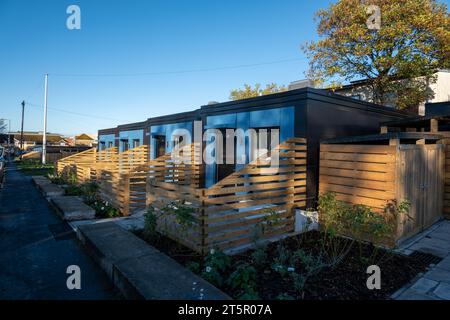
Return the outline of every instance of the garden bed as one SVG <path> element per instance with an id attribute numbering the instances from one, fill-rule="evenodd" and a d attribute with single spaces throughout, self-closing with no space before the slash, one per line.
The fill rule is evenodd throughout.
<path id="1" fill-rule="evenodd" d="M 338 237 L 331 238 L 323 232 L 311 231 L 298 236 L 294 236 L 266 246 L 260 245 L 258 249 L 249 251 L 229 257 L 220 252 L 213 250 L 208 256 L 203 257 L 178 243 L 160 234 L 149 236 L 143 231 L 136 231 L 136 234 L 158 249 L 209 281 L 234 298 L 239 299 L 258 299 L 271 300 L 276 299 L 339 300 L 387 299 L 396 291 L 412 280 L 420 273 L 426 271 L 427 264 L 415 258 L 398 254 L 390 250 L 376 248 L 371 245 Z M 369 276 L 366 272 L 368 265 L 378 265 L 381 270 L 381 290 L 368 290 L 366 283 Z M 334 256 L 333 252 L 345 252 Z"/>
<path id="2" fill-rule="evenodd" d="M 64 175 L 55 175 L 49 174 L 48 177 L 53 184 L 60 185 L 64 190 L 64 196 L 77 196 L 81 198 L 85 204 L 89 206 L 95 210 L 95 218 L 111 218 L 120 216 L 120 212 L 109 203 L 101 198 L 98 191 L 98 185 L 94 182 L 76 183 L 76 177 L 70 174 Z"/>
<path id="3" fill-rule="evenodd" d="M 42 164 L 38 161 L 27 160 L 24 160 L 20 161 L 15 161 L 18 169 L 25 175 L 28 176 L 46 176 L 49 174 L 53 173 L 54 169 L 54 165 L 52 164 Z"/>

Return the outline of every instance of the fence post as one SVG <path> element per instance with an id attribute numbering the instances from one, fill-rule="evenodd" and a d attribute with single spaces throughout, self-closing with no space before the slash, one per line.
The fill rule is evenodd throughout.
<path id="1" fill-rule="evenodd" d="M 122 203 L 123 213 L 124 217 L 129 215 L 130 207 L 130 176 L 127 172 L 126 174 L 121 174 L 121 176 L 122 188 L 119 188 L 119 193 L 121 189 L 122 191 L 123 199 Z"/>
<path id="2" fill-rule="evenodd" d="M 206 231 L 207 223 L 206 218 L 207 220 L 207 217 L 205 211 L 205 206 L 206 208 L 205 202 L 206 192 L 205 194 L 205 189 L 201 189 L 199 194 L 200 200 L 200 211 L 199 209 L 201 224 L 200 222 L 201 233 L 200 231 L 201 237 L 200 250 L 202 255 L 206 254 L 207 248 L 206 239 L 208 235 Z"/>

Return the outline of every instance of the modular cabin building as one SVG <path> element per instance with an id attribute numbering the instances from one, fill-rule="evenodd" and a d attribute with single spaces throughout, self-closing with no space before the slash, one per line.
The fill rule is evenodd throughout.
<path id="1" fill-rule="evenodd" d="M 118 147 L 118 139 L 117 128 L 109 128 L 107 129 L 103 129 L 98 131 L 98 150 L 100 151 L 114 147 Z"/>
<path id="2" fill-rule="evenodd" d="M 167 153 L 171 152 L 176 144 L 182 143 L 187 145 L 193 143 L 194 125 L 195 121 L 200 120 L 198 110 L 195 111 L 180 113 L 152 118 L 149 118 L 146 123 L 146 127 L 148 134 L 148 141 L 145 143 L 149 145 L 150 155 L 150 159 L 155 159 Z"/>
<path id="3" fill-rule="evenodd" d="M 264 129 L 270 130 L 279 129 L 279 142 L 281 143 L 291 138 L 306 138 L 307 144 L 307 207 L 314 207 L 318 191 L 319 167 L 319 150 L 320 140 L 341 137 L 371 134 L 379 132 L 380 122 L 402 119 L 412 116 L 409 113 L 334 94 L 329 91 L 309 88 L 304 88 L 280 93 L 242 100 L 203 106 L 200 112 L 205 131 L 211 129 L 217 129 L 223 132 L 227 129 L 254 129 L 257 133 Z M 223 164 L 205 165 L 204 172 L 205 187 L 212 186 L 229 174 L 241 168 L 242 164 L 237 163 L 233 166 Z M 249 147 L 244 149 L 235 148 L 235 154 L 239 157 L 245 152 L 246 164 L 251 158 Z M 251 137 L 247 137 L 246 146 L 252 144 Z M 266 141 L 265 146 L 271 145 L 272 141 Z M 270 135 L 266 136 L 270 139 Z"/>
<path id="4" fill-rule="evenodd" d="M 211 144 L 217 144 L 216 134 L 220 131 L 222 138 L 227 137 L 227 129 L 242 130 L 245 134 L 245 142 L 243 147 L 235 142 L 232 147 L 235 161 L 231 164 L 224 160 L 211 164 L 203 164 L 201 186 L 208 188 L 249 163 L 254 156 L 249 146 L 253 144 L 261 144 L 261 139 L 252 137 L 247 131 L 251 129 L 258 134 L 266 130 L 268 140 L 263 143 L 266 147 L 274 145 L 270 132 L 277 128 L 279 135 L 277 143 L 282 143 L 291 138 L 305 138 L 307 142 L 307 207 L 314 207 L 318 192 L 319 166 L 319 152 L 320 140 L 351 136 L 374 134 L 379 132 L 381 122 L 399 120 L 411 117 L 410 113 L 334 94 L 326 90 L 303 88 L 274 94 L 241 100 L 202 106 L 200 110 L 152 118 L 142 122 L 120 126 L 115 129 L 99 130 L 99 148 L 110 146 L 114 136 L 116 143 L 112 145 L 118 147 L 120 152 L 144 144 L 149 145 L 150 159 L 155 159 L 172 151 L 174 146 L 182 141 L 186 144 L 192 143 L 194 135 L 194 123 L 200 123 L 204 150 Z M 225 139 L 221 145 L 226 149 Z"/>
<path id="5" fill-rule="evenodd" d="M 133 149 L 140 146 L 144 144 L 148 144 L 148 142 L 144 141 L 146 136 L 147 130 L 147 121 L 143 121 L 143 122 L 121 125 L 117 127 L 118 139 L 118 144 L 119 152 L 124 152 L 128 150 Z"/>

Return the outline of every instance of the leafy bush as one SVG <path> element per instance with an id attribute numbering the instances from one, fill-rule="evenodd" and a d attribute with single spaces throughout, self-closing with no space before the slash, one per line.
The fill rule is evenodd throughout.
<path id="1" fill-rule="evenodd" d="M 185 203 L 180 201 L 176 201 L 169 204 L 161 209 L 162 213 L 168 214 L 174 216 L 177 224 L 180 225 L 183 230 L 187 230 L 195 224 L 196 220 L 193 214 L 193 209 L 185 204 Z"/>
<path id="2" fill-rule="evenodd" d="M 51 173 L 50 172 L 47 176 L 47 177 L 52 183 L 60 185 L 66 184 L 66 182 L 62 177 L 62 176 L 57 174 Z"/>
<path id="3" fill-rule="evenodd" d="M 252 252 L 251 256 L 253 261 L 256 266 L 261 267 L 265 265 L 267 263 L 268 257 L 266 250 L 266 247 L 262 246 L 260 247 L 259 247 L 254 251 Z"/>
<path id="4" fill-rule="evenodd" d="M 157 222 L 158 218 L 153 207 L 150 207 L 144 215 L 144 235 L 147 239 L 151 240 L 155 240 L 158 235 L 157 230 Z"/>
<path id="5" fill-rule="evenodd" d="M 280 222 L 282 220 L 279 212 L 269 208 L 265 212 L 263 219 L 255 224 L 252 237 L 255 245 L 257 247 L 261 246 L 261 241 L 265 235 L 269 234 Z"/>
<path id="6" fill-rule="evenodd" d="M 201 267 L 200 263 L 194 261 L 190 261 L 186 264 L 186 268 L 192 272 L 196 274 L 199 274 L 201 271 Z"/>
<path id="7" fill-rule="evenodd" d="M 119 217 L 120 215 L 120 211 L 115 208 L 108 203 L 108 202 L 98 198 L 92 198 L 85 202 L 94 209 L 96 213 L 96 216 L 100 218 L 110 218 Z"/>
<path id="8" fill-rule="evenodd" d="M 290 261 L 291 255 L 291 251 L 287 248 L 281 243 L 279 243 L 276 250 L 277 252 L 277 256 L 273 259 L 272 269 L 277 272 L 283 277 L 287 276 L 288 269 L 288 265 Z"/>
<path id="9" fill-rule="evenodd" d="M 81 196 L 87 198 L 85 199 L 90 199 L 95 197 L 97 193 L 98 189 L 98 185 L 96 183 L 92 182 L 88 182 L 78 185 L 70 184 L 66 187 L 65 192 L 66 195 L 75 196 Z"/>
<path id="10" fill-rule="evenodd" d="M 252 266 L 246 263 L 240 263 L 236 268 L 231 274 L 227 280 L 227 283 L 230 287 L 239 291 L 238 295 L 238 299 L 245 300 L 256 300 L 260 298 L 257 293 L 256 284 L 256 269 Z"/>
<path id="11" fill-rule="evenodd" d="M 319 196 L 318 207 L 321 217 L 321 222 L 326 232 L 334 234 L 349 235 L 359 240 L 365 240 L 374 243 L 378 243 L 393 235 L 396 230 L 397 218 L 399 214 L 405 214 L 409 211 L 410 205 L 408 201 L 403 201 L 399 204 L 394 200 L 388 203 L 384 209 L 384 213 L 378 213 L 373 211 L 370 207 L 363 205 L 351 205 L 343 202 L 336 199 L 336 194 L 328 192 Z"/>
<path id="12" fill-rule="evenodd" d="M 223 286 L 223 274 L 230 268 L 231 264 L 231 259 L 226 254 L 219 250 L 211 249 L 208 255 L 205 256 L 204 261 L 204 265 L 205 267 L 202 273 L 203 278 L 217 286 Z"/>

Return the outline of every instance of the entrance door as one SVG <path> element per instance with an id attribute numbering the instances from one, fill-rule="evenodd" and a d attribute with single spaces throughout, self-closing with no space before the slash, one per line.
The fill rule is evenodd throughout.
<path id="1" fill-rule="evenodd" d="M 154 137 L 155 139 L 155 158 L 158 158 L 166 154 L 166 137 L 163 135 L 159 135 Z"/>
<path id="2" fill-rule="evenodd" d="M 408 200 L 411 204 L 409 216 L 404 218 L 401 233 L 404 238 L 422 231 L 432 225 L 442 217 L 443 209 L 444 177 L 444 169 L 445 153 L 444 145 L 401 145 L 398 153 L 400 158 L 398 162 L 399 178 L 397 186 L 398 199 Z"/>
<path id="3" fill-rule="evenodd" d="M 218 146 L 217 144 L 216 151 L 217 152 L 219 152 L 219 156 L 221 156 L 221 162 L 223 163 L 217 163 L 216 166 L 216 183 L 225 178 L 231 174 L 235 172 L 236 154 L 236 138 L 234 138 L 234 147 L 233 145 L 234 151 L 234 156 L 233 163 L 228 163 L 226 162 L 230 162 L 229 156 L 227 160 L 226 149 L 226 142 L 231 139 L 227 139 L 229 138 L 226 134 L 226 129 L 218 129 L 221 131 L 222 135 L 222 151 L 217 150 Z M 218 158 L 217 161 L 219 161 Z M 218 138 L 217 136 L 216 139 Z"/>

